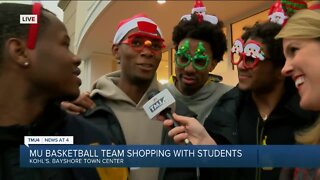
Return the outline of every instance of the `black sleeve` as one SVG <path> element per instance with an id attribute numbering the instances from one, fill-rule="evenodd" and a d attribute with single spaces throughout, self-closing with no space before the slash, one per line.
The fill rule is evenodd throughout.
<path id="1" fill-rule="evenodd" d="M 91 123 L 79 116 L 69 115 L 67 115 L 67 120 L 65 125 L 61 131 L 61 134 L 67 135 L 74 136 L 74 144 L 99 144 L 110 145 L 111 143 L 110 139 L 101 131 L 97 128 Z"/>
<path id="2" fill-rule="evenodd" d="M 121 144 L 126 144 L 126 141 L 123 133 L 122 128 L 116 116 L 110 107 L 106 105 L 105 100 L 106 99 L 99 95 L 97 95 L 92 98 L 96 105 L 96 107 L 85 112 L 82 116 L 84 119 L 91 123 L 97 128 L 105 134 L 112 142 L 112 143 L 120 145 Z"/>
<path id="3" fill-rule="evenodd" d="M 240 100 L 240 94 L 238 88 L 233 88 L 233 89 L 224 94 L 219 100 L 205 121 L 204 126 L 207 131 L 214 140 L 219 144 L 238 144 L 237 122 L 238 116 L 237 118 L 239 108 L 238 108 Z"/>
<path id="4" fill-rule="evenodd" d="M 224 112 L 219 112 L 216 108 L 208 117 L 205 121 L 204 126 L 207 131 L 212 138 L 218 143 L 216 144 L 237 144 L 237 132 L 236 117 L 232 117 L 234 116 L 232 114 L 228 114 Z"/>

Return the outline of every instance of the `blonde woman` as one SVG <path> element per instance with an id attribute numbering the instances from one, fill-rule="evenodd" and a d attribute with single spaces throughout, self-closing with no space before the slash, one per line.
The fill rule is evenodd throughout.
<path id="1" fill-rule="evenodd" d="M 305 109 L 319 111 L 320 109 L 320 68 L 320 9 L 315 10 L 301 10 L 290 19 L 286 25 L 277 36 L 276 38 L 283 38 L 284 53 L 286 58 L 286 63 L 281 72 L 286 76 L 291 76 L 295 83 L 301 97 L 300 106 Z M 308 144 L 320 144 L 320 123 L 318 123 L 304 135 L 298 134 L 297 138 L 300 142 Z"/>
<path id="2" fill-rule="evenodd" d="M 290 18 L 288 22 L 276 37 L 277 38 L 283 38 L 283 48 L 286 59 L 286 63 L 281 72 L 286 76 L 291 76 L 295 83 L 295 85 L 301 97 L 300 106 L 304 109 L 318 111 L 320 110 L 320 54 L 320 4 L 316 4 L 310 9 L 300 11 Z M 310 128 L 296 134 L 296 141 L 303 144 L 320 144 L 320 116 L 317 122 Z M 320 169 L 307 169 L 295 168 L 294 171 L 284 171 L 282 179 L 320 179 Z"/>

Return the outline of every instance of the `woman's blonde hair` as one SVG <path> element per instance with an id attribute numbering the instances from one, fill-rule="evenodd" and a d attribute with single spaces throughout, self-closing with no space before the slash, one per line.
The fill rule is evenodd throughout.
<path id="1" fill-rule="evenodd" d="M 320 9 L 311 10 L 309 9 L 303 9 L 305 10 L 300 10 L 296 12 L 293 16 L 289 18 L 288 22 L 287 22 L 279 33 L 275 38 L 277 39 L 284 38 L 309 38 L 311 39 L 320 37 Z"/>
<path id="2" fill-rule="evenodd" d="M 320 115 L 314 125 L 309 128 L 306 129 L 301 131 L 297 132 L 295 136 L 296 140 L 298 143 L 307 144 L 320 144 Z"/>

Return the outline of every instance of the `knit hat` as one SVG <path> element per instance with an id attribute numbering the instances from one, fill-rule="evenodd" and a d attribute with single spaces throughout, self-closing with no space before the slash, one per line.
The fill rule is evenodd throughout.
<path id="1" fill-rule="evenodd" d="M 320 11 L 319 9 L 315 10 L 306 9 L 297 11 L 291 18 L 290 17 L 287 23 L 278 34 L 275 38 L 277 39 L 282 38 L 315 38 L 320 37 Z"/>
<path id="2" fill-rule="evenodd" d="M 114 37 L 113 44 L 118 44 L 125 37 L 127 33 L 133 29 L 137 28 L 139 32 L 134 33 L 135 35 L 139 35 L 152 38 L 157 39 L 164 41 L 162 34 L 158 25 L 144 14 L 140 13 L 130 18 L 122 20 L 118 25 L 116 33 Z"/>
<path id="3" fill-rule="evenodd" d="M 281 0 L 281 3 L 284 10 L 287 16 L 291 17 L 297 10 L 306 9 L 307 7 L 307 3 L 303 0 Z"/>

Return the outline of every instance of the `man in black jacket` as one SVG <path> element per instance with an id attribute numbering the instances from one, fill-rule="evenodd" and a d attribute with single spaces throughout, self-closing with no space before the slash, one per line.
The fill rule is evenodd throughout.
<path id="1" fill-rule="evenodd" d="M 45 180 L 43 179 L 59 180 L 82 179 L 127 179 L 128 172 L 126 168 L 21 168 L 19 160 L 19 145 L 24 144 L 24 136 L 50 136 L 61 135 L 74 136 L 74 144 L 111 144 L 110 140 L 101 132 L 91 124 L 77 117 L 69 115 L 60 109 L 59 105 L 62 100 L 74 100 L 79 94 L 79 87 L 81 80 L 77 77 L 79 73 L 80 58 L 73 54 L 69 49 L 69 45 L 70 39 L 63 23 L 53 14 L 45 9 L 41 8 L 41 4 L 37 3 L 30 5 L 7 3 L 0 3 L 0 27 L 1 31 L 0 38 L 0 81 L 1 85 L 0 92 L 0 142 L 2 145 L 0 152 L 0 180 L 22 179 Z M 20 24 L 20 14 L 33 14 L 37 16 L 38 21 L 37 24 L 27 25 Z"/>
<path id="2" fill-rule="evenodd" d="M 188 133 L 185 133 L 186 129 L 180 128 L 175 128 L 168 133 L 172 136 L 176 136 L 175 140 L 180 141 L 187 137 L 194 144 L 241 144 L 245 145 L 294 144 L 294 132 L 299 129 L 303 128 L 315 121 L 317 113 L 309 112 L 302 110 L 299 106 L 299 97 L 291 79 L 286 78 L 281 75 L 281 69 L 285 63 L 285 59 L 282 53 L 282 41 L 273 39 L 280 30 L 281 26 L 275 23 L 267 22 L 262 24 L 258 24 L 246 30 L 241 39 L 237 40 L 231 51 L 239 54 L 233 57 L 232 63 L 238 67 L 239 85 L 222 96 L 205 122 L 203 127 L 198 124 L 191 118 L 187 118 L 180 116 L 176 116 L 176 120 L 188 127 Z M 237 179 L 250 180 L 257 179 L 268 180 L 279 179 L 280 168 L 247 168 L 235 169 L 213 168 L 211 169 L 202 169 L 201 174 L 202 178 L 207 177 L 214 179 Z M 163 123 L 168 126 L 172 123 L 169 119 Z M 205 127 L 208 133 L 204 133 L 204 127 Z M 209 134 L 212 138 L 207 138 Z"/>

